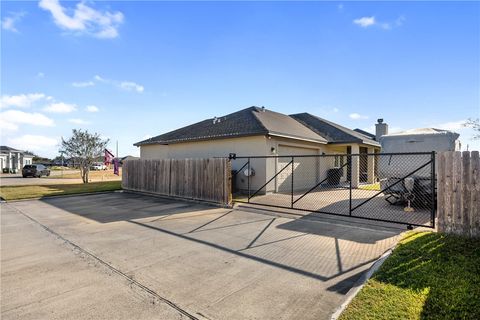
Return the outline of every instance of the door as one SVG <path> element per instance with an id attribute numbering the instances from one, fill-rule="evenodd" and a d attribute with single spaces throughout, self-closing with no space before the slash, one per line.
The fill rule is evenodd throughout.
<path id="1" fill-rule="evenodd" d="M 297 191 L 307 190 L 316 184 L 318 176 L 318 157 L 298 157 L 294 159 L 293 171 L 294 192 Z M 318 149 L 298 147 L 283 145 L 279 145 L 278 150 L 278 155 L 281 156 L 286 155 L 290 156 L 301 155 L 309 155 L 314 156 L 318 155 Z M 285 169 L 277 176 L 276 183 L 276 190 L 279 192 L 291 192 L 292 182 L 292 174 L 291 163 L 290 167 Z M 277 158 L 276 173 L 290 163 L 292 159 L 291 157 L 281 157 Z"/>

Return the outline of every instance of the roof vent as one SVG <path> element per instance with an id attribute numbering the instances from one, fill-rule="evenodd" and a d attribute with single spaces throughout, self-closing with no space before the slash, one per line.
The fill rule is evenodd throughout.
<path id="1" fill-rule="evenodd" d="M 213 120 L 213 124 L 220 123 L 221 119 L 222 118 L 218 118 L 215 116 Z"/>
<path id="2" fill-rule="evenodd" d="M 376 120 L 379 122 L 377 123 L 382 124 L 384 120 L 381 118 L 380 118 Z"/>
<path id="3" fill-rule="evenodd" d="M 266 112 L 264 111 L 266 110 L 264 106 L 262 106 L 261 109 L 262 112 Z"/>

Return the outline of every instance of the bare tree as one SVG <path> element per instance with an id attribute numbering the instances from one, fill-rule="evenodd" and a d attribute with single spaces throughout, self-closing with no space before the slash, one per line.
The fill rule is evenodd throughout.
<path id="1" fill-rule="evenodd" d="M 84 183 L 88 183 L 88 177 L 90 168 L 98 157 L 101 157 L 109 140 L 102 140 L 98 133 L 91 134 L 87 130 L 83 131 L 80 129 L 72 129 L 72 137 L 67 140 L 62 139 L 61 147 L 67 156 L 73 158 L 75 162 L 79 165 L 81 176 Z"/>
<path id="2" fill-rule="evenodd" d="M 472 128 L 476 132 L 473 137 L 473 139 L 477 140 L 480 139 L 480 119 L 478 118 L 476 119 L 470 118 L 465 122 L 464 126 Z"/>

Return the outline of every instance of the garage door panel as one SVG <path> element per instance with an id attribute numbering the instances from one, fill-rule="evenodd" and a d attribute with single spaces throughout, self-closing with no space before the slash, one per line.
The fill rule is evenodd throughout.
<path id="1" fill-rule="evenodd" d="M 298 157 L 294 158 L 293 171 L 293 183 L 294 191 L 299 191 L 308 189 L 316 184 L 318 177 L 318 157 Z M 318 150 L 316 149 L 287 146 L 280 145 L 278 149 L 278 153 L 280 156 L 287 155 L 318 155 Z M 292 168 L 285 168 L 277 177 L 277 188 L 278 192 L 291 192 L 292 174 Z M 278 158 L 277 167 L 277 172 L 286 166 L 292 160 L 289 156 L 284 158 Z"/>

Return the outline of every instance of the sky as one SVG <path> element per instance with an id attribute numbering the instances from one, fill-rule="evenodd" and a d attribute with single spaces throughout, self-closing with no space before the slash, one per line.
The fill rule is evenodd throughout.
<path id="1" fill-rule="evenodd" d="M 376 119 L 383 118 L 392 132 L 421 127 L 433 127 L 460 132 L 463 149 L 480 150 L 480 141 L 471 140 L 473 131 L 462 126 L 466 119 L 480 117 L 480 2 L 250 2 L 72 1 L 43 0 L 39 1 L 1 1 L 1 77 L 0 134 L 1 144 L 34 152 L 42 156 L 53 157 L 58 155 L 60 139 L 69 137 L 73 128 L 87 129 L 111 140 L 108 147 L 113 151 L 118 140 L 120 156 L 140 154 L 134 143 L 205 119 L 228 114 L 253 105 L 288 114 L 308 112 L 351 128 L 359 128 L 373 132 Z"/>

